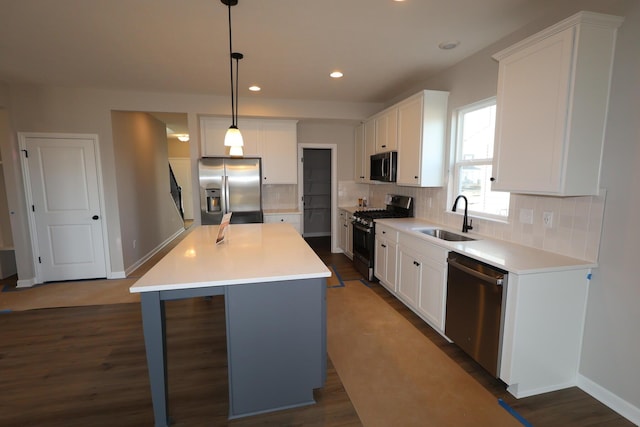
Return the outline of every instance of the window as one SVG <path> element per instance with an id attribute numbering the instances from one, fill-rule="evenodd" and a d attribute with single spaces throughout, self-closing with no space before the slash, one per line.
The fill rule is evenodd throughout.
<path id="1" fill-rule="evenodd" d="M 469 203 L 468 211 L 485 217 L 505 219 L 508 215 L 510 193 L 506 192 L 497 192 L 491 191 L 492 161 L 494 141 L 496 102 L 495 97 L 487 100 L 464 107 L 457 111 L 455 119 L 456 125 L 453 188 L 454 197 L 460 194 L 465 195 Z"/>

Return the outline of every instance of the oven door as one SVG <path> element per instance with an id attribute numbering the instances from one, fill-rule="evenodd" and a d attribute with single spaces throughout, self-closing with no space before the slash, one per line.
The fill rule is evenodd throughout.
<path id="1" fill-rule="evenodd" d="M 374 229 L 354 222 L 353 225 L 353 260 L 356 270 L 360 272 L 363 276 L 369 280 L 373 280 L 373 267 L 374 235 Z"/>

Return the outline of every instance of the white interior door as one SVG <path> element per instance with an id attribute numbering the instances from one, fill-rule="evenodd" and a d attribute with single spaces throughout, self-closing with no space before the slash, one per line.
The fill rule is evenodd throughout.
<path id="1" fill-rule="evenodd" d="M 184 214 L 184 218 L 190 220 L 194 220 L 193 205 L 193 195 L 191 177 L 191 160 L 187 158 L 168 158 L 177 181 L 182 190 L 182 197 Z"/>
<path id="2" fill-rule="evenodd" d="M 103 227 L 103 217 L 100 201 L 97 162 L 97 137 L 65 135 L 41 135 L 27 134 L 21 140 L 21 148 L 26 151 L 24 158 L 25 182 L 28 200 L 31 205 L 31 217 L 37 283 L 52 281 L 85 279 L 106 277 L 106 266 Z"/>

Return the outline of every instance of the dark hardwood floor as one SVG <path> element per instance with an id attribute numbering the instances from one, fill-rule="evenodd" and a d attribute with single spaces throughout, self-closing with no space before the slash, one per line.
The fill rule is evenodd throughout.
<path id="1" fill-rule="evenodd" d="M 20 312 L 0 313 L 0 426 L 153 426 L 153 419 L 139 304 L 113 305 L 35 310 Z M 227 420 L 228 396 L 223 297 L 215 297 L 166 302 L 169 368 L 170 413 L 178 426 L 357 426 L 361 423 L 330 361 L 326 386 L 316 392 L 316 405 L 231 421 Z M 493 394 L 504 400 L 535 426 L 628 426 L 632 424 L 577 388 L 517 400 L 507 393 L 503 384 L 488 374 L 454 345 L 449 343 L 378 284 L 370 283 L 372 289 Z M 361 278 L 345 255 L 331 253 L 328 238 L 307 239 L 326 264 L 333 266 L 344 281 Z"/>
<path id="2" fill-rule="evenodd" d="M 493 377 L 458 347 L 445 339 L 377 282 L 367 282 L 372 290 L 409 321 L 424 335 L 496 397 L 502 399 L 535 427 L 545 426 L 587 426 L 626 427 L 635 425 L 583 391 L 576 387 L 521 399 L 517 399 L 506 391 L 506 385 L 501 381 Z M 339 275 L 345 280 L 362 278 L 351 265 L 351 261 L 344 255 L 331 253 L 329 238 L 307 238 L 307 242 L 327 265 L 334 265 Z"/>

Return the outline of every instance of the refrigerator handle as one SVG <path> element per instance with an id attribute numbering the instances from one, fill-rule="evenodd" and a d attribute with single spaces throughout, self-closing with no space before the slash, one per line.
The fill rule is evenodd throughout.
<path id="1" fill-rule="evenodd" d="M 224 214 L 228 213 L 229 211 L 229 194 L 228 181 L 228 177 L 224 174 L 221 179 L 222 179 L 222 189 L 223 195 L 222 210 Z"/>

